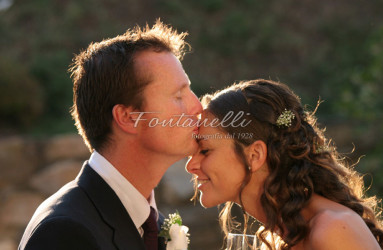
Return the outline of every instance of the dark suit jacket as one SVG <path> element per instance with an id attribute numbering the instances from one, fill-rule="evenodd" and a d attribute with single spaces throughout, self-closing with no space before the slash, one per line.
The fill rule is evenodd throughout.
<path id="1" fill-rule="evenodd" d="M 76 249 L 81 250 L 95 249 L 110 250 L 115 249 L 146 250 L 143 241 L 131 218 L 115 193 L 103 179 L 88 165 L 85 163 L 78 178 L 64 186 L 56 193 L 43 202 L 36 211 L 28 225 L 20 242 L 19 249 L 36 250 L 43 250 L 47 249 L 52 250 Z M 165 249 L 164 239 L 159 237 L 159 249 Z M 164 218 L 161 214 L 158 226 L 163 222 Z"/>

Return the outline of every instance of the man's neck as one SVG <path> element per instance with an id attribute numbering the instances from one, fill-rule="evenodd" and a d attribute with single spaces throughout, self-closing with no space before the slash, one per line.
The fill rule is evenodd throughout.
<path id="1" fill-rule="evenodd" d="M 152 191 L 159 183 L 161 179 L 169 167 L 179 159 L 172 157 L 172 158 L 161 155 L 151 154 L 144 154 L 133 147 L 128 150 L 119 150 L 117 147 L 112 150 L 101 152 L 102 155 L 141 193 L 144 197 L 148 199 Z"/>

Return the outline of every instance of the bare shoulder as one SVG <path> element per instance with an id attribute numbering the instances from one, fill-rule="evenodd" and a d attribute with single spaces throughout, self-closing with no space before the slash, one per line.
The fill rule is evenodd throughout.
<path id="1" fill-rule="evenodd" d="M 350 250 L 365 249 L 381 249 L 367 226 L 361 217 L 353 211 L 348 209 L 342 210 L 325 210 L 316 215 L 312 220 L 310 224 L 311 229 L 308 241 L 311 249 L 346 249 Z"/>

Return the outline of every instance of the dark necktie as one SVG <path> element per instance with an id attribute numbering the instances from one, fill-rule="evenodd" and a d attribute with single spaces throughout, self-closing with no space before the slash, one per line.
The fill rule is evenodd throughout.
<path id="1" fill-rule="evenodd" d="M 146 249 L 147 250 L 157 250 L 158 248 L 158 231 L 156 217 L 155 211 L 153 207 L 150 207 L 150 214 L 148 218 L 142 226 L 142 227 L 144 231 L 144 242 Z"/>

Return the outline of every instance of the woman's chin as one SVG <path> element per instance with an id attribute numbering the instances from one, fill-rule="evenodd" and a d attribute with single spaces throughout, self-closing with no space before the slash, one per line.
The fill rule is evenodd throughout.
<path id="1" fill-rule="evenodd" d="M 205 208 L 209 208 L 219 205 L 219 204 L 212 201 L 203 197 L 203 195 L 201 195 L 200 200 L 200 202 L 201 206 Z"/>

